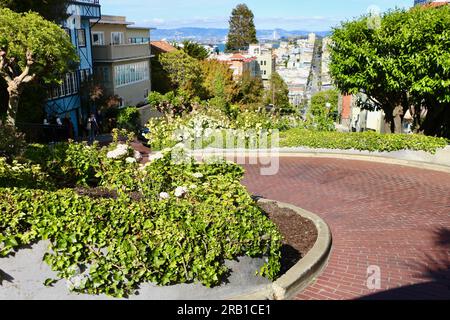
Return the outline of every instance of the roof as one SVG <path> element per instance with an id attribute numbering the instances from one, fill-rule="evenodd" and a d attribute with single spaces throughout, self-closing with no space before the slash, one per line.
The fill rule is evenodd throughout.
<path id="1" fill-rule="evenodd" d="M 445 5 L 449 5 L 450 3 L 449 1 L 436 1 L 429 3 L 428 3 L 421 6 L 427 8 L 432 7 L 439 7 Z"/>
<path id="2" fill-rule="evenodd" d="M 176 51 L 177 49 L 166 41 L 151 41 L 151 46 L 152 46 L 158 49 L 163 52 L 169 52 Z"/>
<path id="3" fill-rule="evenodd" d="M 230 58 L 232 60 L 244 60 L 246 59 L 243 55 L 237 53 L 233 54 Z"/>
<path id="4" fill-rule="evenodd" d="M 124 16 L 118 16 L 106 15 L 102 15 L 101 18 L 101 20 L 97 23 L 101 24 L 105 24 L 124 25 L 132 25 L 135 23 L 126 21 L 126 17 Z"/>

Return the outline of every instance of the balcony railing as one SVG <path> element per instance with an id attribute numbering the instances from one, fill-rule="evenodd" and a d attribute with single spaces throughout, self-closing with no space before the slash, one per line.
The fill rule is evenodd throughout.
<path id="1" fill-rule="evenodd" d="M 151 52 L 149 44 L 125 44 L 123 45 L 111 45 L 97 46 L 93 46 L 93 55 L 94 61 L 108 61 L 123 60 L 142 57 L 146 57 L 150 58 Z"/>
<path id="2" fill-rule="evenodd" d="M 70 14 L 71 8 L 76 7 L 77 9 L 73 12 L 75 12 L 82 17 L 88 18 L 91 19 L 100 19 L 101 17 L 101 11 L 100 0 L 73 0 L 70 2 L 69 11 Z"/>
<path id="3" fill-rule="evenodd" d="M 75 2 L 75 3 L 77 2 L 86 3 L 99 5 L 99 1 L 101 0 L 73 0 L 70 2 Z"/>

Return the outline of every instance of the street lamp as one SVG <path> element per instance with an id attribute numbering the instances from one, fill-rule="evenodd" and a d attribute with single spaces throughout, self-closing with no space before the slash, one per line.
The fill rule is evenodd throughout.
<path id="1" fill-rule="evenodd" d="M 331 103 L 327 102 L 325 105 L 327 110 L 326 115 L 326 121 L 328 127 L 328 121 L 331 108 Z"/>

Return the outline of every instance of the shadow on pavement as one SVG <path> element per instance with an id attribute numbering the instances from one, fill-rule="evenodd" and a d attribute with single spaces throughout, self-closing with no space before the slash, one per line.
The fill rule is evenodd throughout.
<path id="1" fill-rule="evenodd" d="M 445 251 L 437 258 L 427 254 L 425 262 L 421 262 L 414 265 L 414 269 L 423 270 L 417 276 L 424 279 L 429 280 L 428 282 L 402 287 L 381 292 L 361 298 L 360 300 L 450 300 L 450 229 L 442 228 L 435 232 L 435 244 Z"/>

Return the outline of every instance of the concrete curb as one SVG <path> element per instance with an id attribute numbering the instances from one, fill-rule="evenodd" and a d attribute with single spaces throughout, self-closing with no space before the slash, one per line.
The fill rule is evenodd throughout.
<path id="1" fill-rule="evenodd" d="M 292 210 L 303 217 L 313 221 L 318 231 L 318 237 L 315 244 L 305 257 L 302 259 L 284 275 L 269 286 L 264 290 L 257 292 L 232 298 L 231 300 L 282 300 L 291 299 L 315 280 L 319 276 L 326 266 L 331 253 L 332 243 L 332 235 L 330 229 L 323 219 L 312 213 L 292 205 L 276 201 L 264 199 L 261 199 L 257 202 L 264 203 L 275 203 L 282 208 L 287 208 Z"/>
<path id="2" fill-rule="evenodd" d="M 208 149 L 189 151 L 195 157 L 199 157 L 211 155 L 224 155 L 228 157 L 259 157 L 263 158 L 280 157 L 310 157 L 365 161 L 404 166 L 450 173 L 450 147 L 441 150 L 437 155 L 429 155 L 423 152 L 409 151 L 402 151 L 407 152 L 406 156 L 397 152 L 364 152 L 353 150 L 310 149 L 289 148 L 269 149 L 254 150 L 244 149 Z"/>

